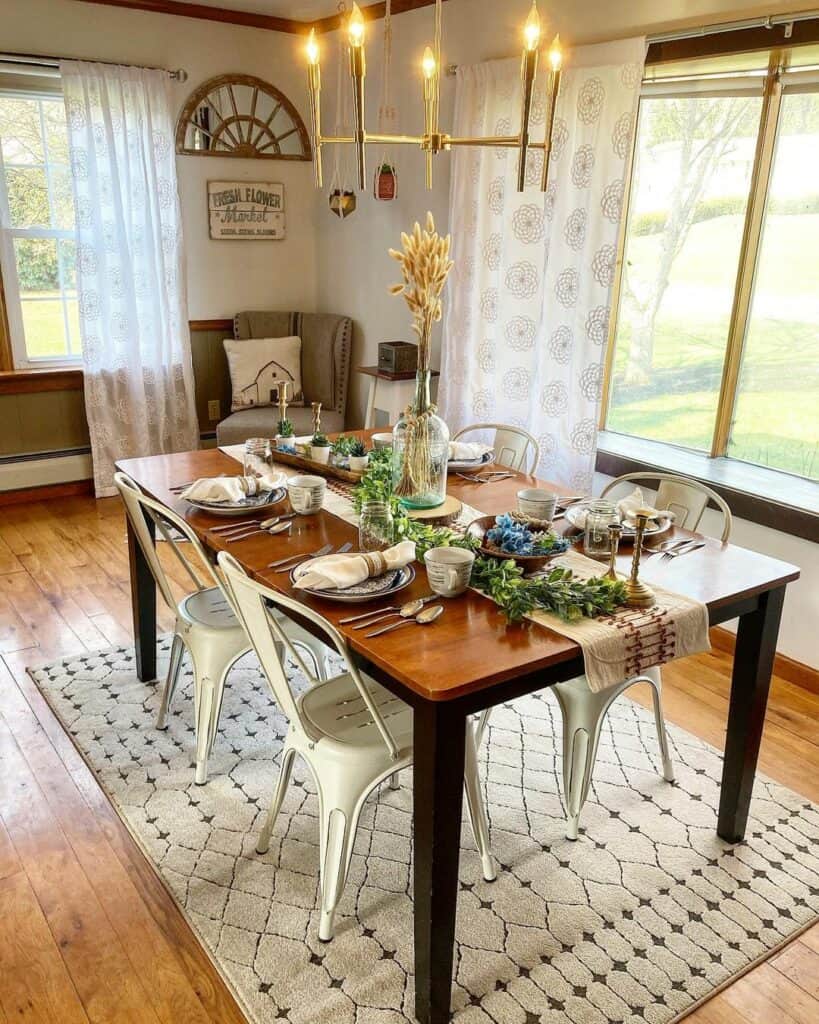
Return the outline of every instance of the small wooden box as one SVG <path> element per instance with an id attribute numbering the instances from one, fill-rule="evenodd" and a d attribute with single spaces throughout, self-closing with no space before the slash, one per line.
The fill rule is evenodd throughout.
<path id="1" fill-rule="evenodd" d="M 418 349 L 415 344 L 402 341 L 382 342 L 378 347 L 378 369 L 388 373 L 416 372 L 417 368 Z"/>

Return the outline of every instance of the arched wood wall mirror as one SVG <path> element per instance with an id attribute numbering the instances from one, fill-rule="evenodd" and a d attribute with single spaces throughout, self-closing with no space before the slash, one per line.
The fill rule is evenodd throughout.
<path id="1" fill-rule="evenodd" d="M 256 158 L 311 161 L 312 155 L 308 132 L 295 107 L 285 95 L 271 84 L 253 76 L 244 74 L 226 74 L 206 80 L 190 95 L 179 117 L 176 134 L 176 152 L 187 155 Z"/>

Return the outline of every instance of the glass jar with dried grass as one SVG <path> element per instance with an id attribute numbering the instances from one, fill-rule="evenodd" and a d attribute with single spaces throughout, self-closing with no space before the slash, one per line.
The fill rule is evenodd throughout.
<path id="1" fill-rule="evenodd" d="M 407 508 L 432 508 L 440 506 L 446 498 L 447 466 L 450 434 L 446 423 L 438 416 L 430 395 L 430 347 L 433 325 L 442 319 L 441 294 L 453 263 L 449 258 L 451 236 L 442 237 L 436 232 L 432 215 L 428 213 L 424 230 L 416 223 L 411 235 L 402 232 L 402 249 L 389 251 L 401 266 L 403 282 L 391 288 L 391 294 L 403 296 L 412 314 L 413 329 L 418 338 L 418 362 L 415 397 L 395 426 L 393 432 L 393 489 Z"/>

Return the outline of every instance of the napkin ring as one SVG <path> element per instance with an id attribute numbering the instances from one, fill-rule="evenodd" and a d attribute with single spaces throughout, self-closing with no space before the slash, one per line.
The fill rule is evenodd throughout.
<path id="1" fill-rule="evenodd" d="M 362 554 L 367 565 L 370 577 L 376 577 L 381 575 L 386 572 L 387 566 L 386 560 L 384 556 L 381 552 L 376 551 L 374 552 L 363 552 Z"/>

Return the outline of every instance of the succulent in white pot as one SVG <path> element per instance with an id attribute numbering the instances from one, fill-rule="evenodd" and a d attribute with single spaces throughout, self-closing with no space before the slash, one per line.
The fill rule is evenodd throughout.
<path id="1" fill-rule="evenodd" d="M 286 419 L 279 422 L 278 432 L 276 438 L 276 447 L 280 450 L 295 450 L 295 431 L 292 422 Z"/>
<path id="2" fill-rule="evenodd" d="M 315 434 L 311 440 L 310 445 L 310 456 L 313 461 L 324 465 L 328 464 L 331 450 L 331 444 L 324 434 Z"/>
<path id="3" fill-rule="evenodd" d="M 352 446 L 348 457 L 350 470 L 354 472 L 362 472 L 367 468 L 369 457 L 363 442 L 357 439 Z"/>

